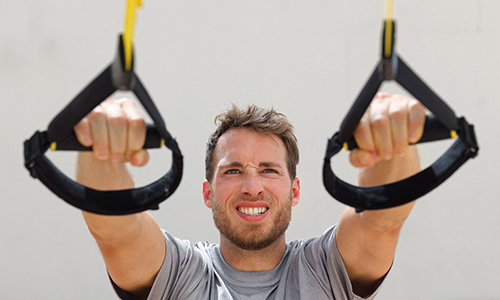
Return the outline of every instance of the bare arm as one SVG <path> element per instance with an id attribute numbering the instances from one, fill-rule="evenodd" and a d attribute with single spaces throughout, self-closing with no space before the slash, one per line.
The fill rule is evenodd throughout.
<path id="1" fill-rule="evenodd" d="M 361 168 L 359 182 L 360 186 L 368 186 L 384 184 L 400 180 L 420 171 L 419 157 L 416 146 L 407 146 L 421 138 L 425 116 L 425 111 L 422 105 L 416 101 L 397 96 L 391 96 L 384 94 L 379 94 L 374 100 L 373 104 L 363 118 L 355 134 L 360 149 L 352 152 L 350 158 L 353 165 Z M 376 283 L 386 274 L 392 264 L 400 231 L 415 202 L 410 203 L 394 208 L 356 213 L 353 208 L 348 207 L 343 213 L 339 222 L 337 236 L 337 244 L 353 286 L 354 292 L 362 297 L 372 293 Z"/>
<path id="2" fill-rule="evenodd" d="M 142 149 L 145 135 L 145 125 L 142 118 L 131 101 L 114 101 L 108 100 L 90 114 L 75 127 L 75 131 L 80 142 L 87 146 L 93 146 L 93 153 L 79 153 L 77 164 L 76 178 L 79 183 L 98 190 L 116 190 L 133 188 L 134 184 L 125 164 L 128 160 L 134 165 L 141 166 L 146 164 L 148 160 L 148 153 Z M 109 273 L 113 280 L 119 287 L 136 295 L 140 298 L 146 297 L 162 264 L 166 249 L 162 233 L 154 218 L 147 212 L 122 216 L 107 216 L 84 212 L 82 213 L 91 233 L 97 242 L 106 264 Z"/>

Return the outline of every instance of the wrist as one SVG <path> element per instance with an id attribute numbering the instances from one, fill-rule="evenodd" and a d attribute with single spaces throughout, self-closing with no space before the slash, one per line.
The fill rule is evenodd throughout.
<path id="1" fill-rule="evenodd" d="M 91 152 L 80 152 L 78 155 L 76 171 L 76 181 L 83 185 L 87 186 L 87 187 L 99 190 L 114 190 L 129 189 L 134 187 L 134 184 L 130 174 L 124 162 L 113 162 L 110 160 L 100 160 Z"/>
<path id="2" fill-rule="evenodd" d="M 415 146 L 410 146 L 403 156 L 394 156 L 388 160 L 382 160 L 377 163 L 371 168 L 365 168 L 361 169 L 359 179 L 359 186 L 371 186 L 387 184 L 401 180 L 411 176 L 417 173 L 421 170 L 420 163 L 420 159 L 417 147 Z"/>

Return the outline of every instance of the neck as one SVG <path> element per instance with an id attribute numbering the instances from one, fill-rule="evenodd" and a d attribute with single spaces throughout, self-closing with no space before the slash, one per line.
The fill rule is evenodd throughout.
<path id="1" fill-rule="evenodd" d="M 268 271 L 274 268 L 278 265 L 286 251 L 285 235 L 279 238 L 272 244 L 265 248 L 258 250 L 246 250 L 237 246 L 221 235 L 220 251 L 225 261 L 232 267 L 238 270 L 250 272 Z"/>

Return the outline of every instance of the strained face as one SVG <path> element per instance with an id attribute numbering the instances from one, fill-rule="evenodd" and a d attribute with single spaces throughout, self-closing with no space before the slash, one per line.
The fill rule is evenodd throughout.
<path id="1" fill-rule="evenodd" d="M 215 150 L 216 164 L 212 181 L 209 185 L 209 193 L 204 195 L 208 206 L 212 208 L 214 221 L 222 236 L 239 247 L 248 250 L 257 250 L 267 247 L 283 235 L 289 224 L 291 217 L 291 208 L 298 202 L 299 188 L 297 180 L 291 180 L 287 168 L 285 147 L 280 139 L 273 135 L 261 134 L 249 129 L 231 129 L 220 138 Z"/>

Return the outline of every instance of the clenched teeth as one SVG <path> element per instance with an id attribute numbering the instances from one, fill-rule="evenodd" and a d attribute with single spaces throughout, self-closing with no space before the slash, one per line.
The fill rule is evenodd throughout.
<path id="1" fill-rule="evenodd" d="M 256 216 L 260 215 L 264 213 L 268 210 L 268 208 L 264 207 L 244 208 L 240 207 L 239 206 L 238 211 L 244 214 L 252 216 Z"/>

